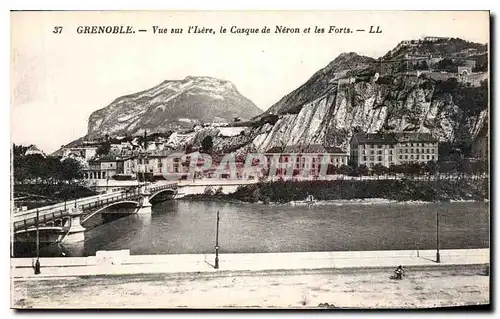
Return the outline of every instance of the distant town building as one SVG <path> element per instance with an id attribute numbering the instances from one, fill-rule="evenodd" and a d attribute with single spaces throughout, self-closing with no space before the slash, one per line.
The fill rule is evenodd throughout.
<path id="1" fill-rule="evenodd" d="M 358 133 L 353 135 L 350 142 L 350 154 L 351 160 L 354 165 L 365 165 L 369 167 L 379 164 L 388 167 L 392 165 L 397 165 L 414 162 L 423 163 L 433 160 L 437 162 L 438 156 L 438 141 L 428 133 L 377 133 L 373 134 L 363 133 Z"/>
<path id="2" fill-rule="evenodd" d="M 111 179 L 115 175 L 124 173 L 124 165 L 125 159 L 107 155 L 99 158 L 94 158 L 88 161 L 88 167 L 84 171 L 84 179 L 88 179 L 92 180 L 99 179 Z"/>
<path id="3" fill-rule="evenodd" d="M 476 67 L 476 60 L 467 59 L 466 61 L 465 59 L 465 66 L 469 67 L 473 68 L 472 69 Z"/>
<path id="4" fill-rule="evenodd" d="M 88 160 L 96 156 L 96 152 L 98 148 L 97 146 L 91 145 L 82 145 L 84 146 L 75 147 L 63 148 L 62 153 L 62 158 L 73 157 L 81 157 L 87 160 Z"/>
<path id="5" fill-rule="evenodd" d="M 26 150 L 25 155 L 42 155 L 40 156 L 46 157 L 46 156 L 43 151 L 39 149 L 36 145 L 32 145 Z"/>
<path id="6" fill-rule="evenodd" d="M 469 66 L 459 66 L 458 69 L 458 75 L 461 76 L 467 76 L 472 74 L 472 68 Z"/>
<path id="7" fill-rule="evenodd" d="M 301 171 L 305 170 L 309 170 L 309 174 L 315 176 L 319 174 L 322 164 L 331 164 L 335 166 L 340 166 L 348 163 L 348 154 L 337 147 L 329 147 L 318 144 L 310 144 L 312 145 L 304 146 L 295 145 L 284 147 L 274 147 L 268 150 L 265 154 L 267 158 L 268 166 L 270 168 L 273 162 L 277 159 L 282 166 L 295 161 L 293 164 L 293 169 Z M 286 173 L 286 168 L 281 168 L 277 170 L 278 175 Z M 280 154 L 278 158 L 275 155 Z"/>
<path id="8" fill-rule="evenodd" d="M 425 36 L 423 39 L 423 41 L 430 42 L 434 42 L 442 40 L 448 40 L 451 38 L 447 37 L 443 37 L 431 36 Z"/>

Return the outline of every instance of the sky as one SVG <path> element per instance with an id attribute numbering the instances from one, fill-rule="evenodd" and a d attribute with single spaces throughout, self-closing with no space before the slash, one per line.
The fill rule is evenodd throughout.
<path id="1" fill-rule="evenodd" d="M 473 42 L 487 43 L 489 38 L 489 16 L 487 12 L 443 11 L 338 11 L 196 12 L 169 11 L 117 12 L 11 12 L 11 141 L 20 144 L 35 144 L 48 153 L 86 134 L 89 115 L 94 111 L 105 107 L 118 97 L 150 88 L 166 80 L 182 79 L 188 76 L 210 76 L 230 81 L 263 111 L 309 79 L 314 73 L 325 66 L 342 52 L 354 52 L 376 58 L 383 55 L 403 40 L 417 39 L 423 36 L 442 36 L 459 37 Z M 147 29 L 149 32 L 127 35 L 77 34 L 77 26 L 130 25 L 137 29 Z M 382 34 L 370 34 L 366 32 L 342 33 L 314 33 L 315 26 L 328 30 L 331 25 L 338 28 L 369 29 L 371 25 L 380 27 Z M 228 33 L 232 25 L 241 28 L 271 28 L 270 34 L 246 35 Z M 311 34 L 274 34 L 275 26 L 297 27 L 302 30 L 311 26 Z M 182 34 L 152 34 L 152 26 L 163 28 L 185 28 Z M 196 26 L 216 29 L 216 34 L 187 34 L 187 27 Z M 62 33 L 53 33 L 55 26 L 62 26 Z M 221 26 L 228 28 L 227 34 L 218 33 Z"/>

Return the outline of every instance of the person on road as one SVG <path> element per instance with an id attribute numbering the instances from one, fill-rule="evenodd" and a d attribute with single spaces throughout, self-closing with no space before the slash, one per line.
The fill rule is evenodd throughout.
<path id="1" fill-rule="evenodd" d="M 404 274 L 404 270 L 401 265 L 394 271 L 395 273 L 396 279 L 400 279 L 401 280 L 403 278 Z"/>
<path id="2" fill-rule="evenodd" d="M 34 274 L 36 275 L 40 274 L 40 265 L 39 258 L 37 257 L 35 262 L 32 261 L 32 266 L 34 269 Z"/>

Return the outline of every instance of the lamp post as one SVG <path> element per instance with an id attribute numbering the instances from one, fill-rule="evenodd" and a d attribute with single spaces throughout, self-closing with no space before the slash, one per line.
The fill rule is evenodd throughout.
<path id="1" fill-rule="evenodd" d="M 439 243 L 439 209 L 437 209 L 436 212 L 436 262 L 438 263 L 442 262 L 440 260 Z"/>
<path id="2" fill-rule="evenodd" d="M 216 235 L 215 252 L 215 264 L 214 268 L 217 269 L 219 269 L 219 258 L 218 254 L 219 252 L 219 248 L 220 248 L 218 243 L 219 231 L 219 219 L 220 221 L 219 215 L 219 211 L 217 211 L 217 216 L 216 231 Z"/>
<path id="3" fill-rule="evenodd" d="M 35 275 L 40 274 L 40 270 L 39 253 L 39 211 L 37 208 L 36 215 L 36 261 L 34 265 L 34 271 Z"/>

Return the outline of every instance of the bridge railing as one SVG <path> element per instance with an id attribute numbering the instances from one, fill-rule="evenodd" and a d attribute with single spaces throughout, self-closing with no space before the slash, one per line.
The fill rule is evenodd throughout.
<path id="1" fill-rule="evenodd" d="M 21 221 L 14 222 L 13 225 L 14 231 L 17 231 L 21 229 L 26 229 L 33 228 L 40 224 L 45 225 L 49 222 L 53 222 L 58 219 L 61 219 L 61 227 L 62 225 L 62 219 L 69 216 L 68 211 L 64 210 L 57 211 L 52 211 L 54 212 L 39 215 L 39 220 L 37 223 L 37 217 L 27 218 Z"/>
<path id="2" fill-rule="evenodd" d="M 169 183 L 171 184 L 166 184 L 154 187 L 149 188 L 147 189 L 151 192 L 155 192 L 159 190 L 168 189 L 174 189 L 178 186 L 177 185 L 176 183 Z"/>
<path id="3" fill-rule="evenodd" d="M 115 196 L 100 200 L 90 203 L 82 205 L 79 206 L 82 211 L 86 211 L 101 207 L 116 202 L 128 199 L 135 199 L 141 196 L 139 189 L 135 189 L 134 191 L 130 192 L 123 192 L 120 194 Z"/>
<path id="4" fill-rule="evenodd" d="M 97 199 L 102 198 L 106 198 L 115 195 L 120 192 L 115 192 L 115 193 L 95 195 L 90 197 L 80 198 L 76 200 L 70 200 L 66 201 L 66 204 L 63 202 L 51 205 L 49 205 L 38 208 L 39 213 L 55 210 L 59 210 L 64 207 L 70 207 L 74 206 L 76 201 L 76 205 L 86 204 L 87 202 L 91 202 Z M 18 212 L 13 214 L 15 217 L 20 216 L 28 216 L 32 214 L 36 213 L 37 209 L 31 209 L 24 211 Z"/>

